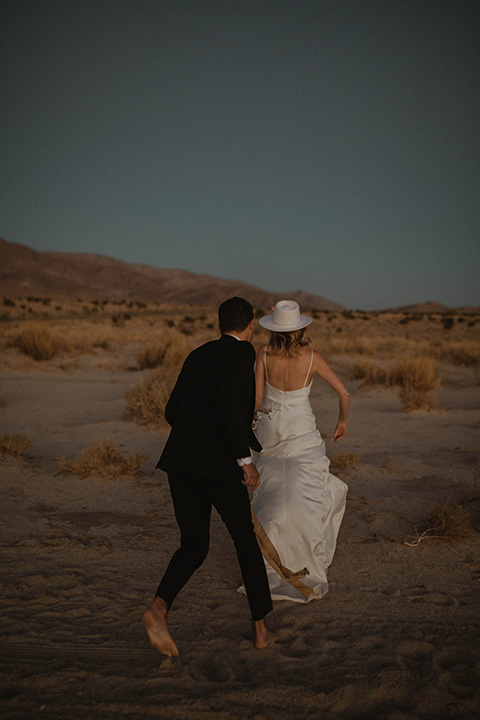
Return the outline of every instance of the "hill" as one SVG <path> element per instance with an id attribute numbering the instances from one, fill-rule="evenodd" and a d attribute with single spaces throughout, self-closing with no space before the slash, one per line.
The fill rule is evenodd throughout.
<path id="1" fill-rule="evenodd" d="M 430 301 L 421 303 L 397 307 L 387 311 L 406 314 L 447 314 L 453 312 L 457 314 L 476 315 L 480 313 L 480 307 L 466 306 L 452 308 L 437 302 Z"/>
<path id="2" fill-rule="evenodd" d="M 402 306 L 391 309 L 392 312 L 407 313 L 434 313 L 436 314 L 449 312 L 452 309 L 443 304 L 437 302 L 431 301 L 427 302 Z"/>
<path id="3" fill-rule="evenodd" d="M 165 269 L 139 264 L 130 263 L 97 254 L 36 251 L 24 245 L 0 239 L 0 293 L 19 296 L 36 295 L 44 297 L 68 297 L 126 299 L 150 302 L 173 303 L 210 306 L 218 304 L 228 297 L 238 295 L 245 297 L 255 306 L 268 309 L 278 300 L 284 298 L 295 299 L 303 309 L 341 311 L 343 306 L 321 297 L 300 291 L 287 293 L 266 291 L 243 282 L 175 269 Z"/>

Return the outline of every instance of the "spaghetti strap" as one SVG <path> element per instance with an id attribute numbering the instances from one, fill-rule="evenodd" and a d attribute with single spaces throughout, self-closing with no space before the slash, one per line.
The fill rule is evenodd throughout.
<path id="1" fill-rule="evenodd" d="M 265 345 L 264 348 L 264 360 L 265 378 L 265 379 L 268 384 L 268 380 L 267 361 L 267 355 L 266 351 L 267 345 Z"/>
<path id="2" fill-rule="evenodd" d="M 313 363 L 313 359 L 314 355 L 313 352 L 313 348 L 311 351 L 311 358 L 310 363 L 303 387 L 307 387 L 307 383 L 310 373 Z"/>

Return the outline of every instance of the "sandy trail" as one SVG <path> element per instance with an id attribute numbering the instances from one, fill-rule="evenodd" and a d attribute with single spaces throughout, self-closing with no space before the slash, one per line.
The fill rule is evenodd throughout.
<path id="1" fill-rule="evenodd" d="M 342 474 L 350 489 L 346 514 L 330 576 L 330 592 L 323 600 L 304 606 L 276 602 L 270 621 L 281 640 L 263 653 L 253 650 L 246 599 L 234 591 L 240 580 L 232 545 L 219 518 L 213 516 L 211 554 L 178 599 L 170 616 L 171 630 L 181 653 L 179 661 L 165 660 L 151 648 L 139 619 L 179 538 L 164 475 L 153 470 L 165 438 L 123 418 L 123 395 L 139 374 L 89 370 L 71 373 L 1 372 L 0 377 L 2 431 L 27 433 L 34 439 L 24 459 L 5 458 L 0 465 L 2 496 L 1 524 L 2 548 L 1 610 L 2 630 L 0 713 L 5 720 L 31 718 L 178 718 L 188 720 L 291 719 L 326 720 L 397 720 L 453 718 L 472 720 L 480 712 L 480 608 L 480 535 L 474 528 L 463 542 L 424 542 L 414 549 L 383 537 L 409 535 L 437 501 L 473 495 L 479 443 L 478 389 L 472 369 L 444 367 L 444 383 L 438 391 L 439 411 L 401 414 L 398 396 L 394 390 L 365 390 L 352 383 L 352 410 L 349 434 L 342 445 L 333 447 L 327 438 L 328 454 L 351 451 L 362 454 L 358 467 Z M 149 454 L 140 479 L 80 479 L 61 472 L 56 457 L 71 457 L 100 438 L 111 438 L 124 452 L 139 451 Z M 320 429 L 326 437 L 333 433 L 336 403 L 327 387 L 316 383 L 312 398 Z M 479 501 L 469 503 L 473 526 L 480 527 Z"/>

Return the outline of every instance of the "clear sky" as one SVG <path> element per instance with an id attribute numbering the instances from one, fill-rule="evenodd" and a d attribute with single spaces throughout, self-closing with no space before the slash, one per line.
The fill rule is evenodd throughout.
<path id="1" fill-rule="evenodd" d="M 480 6 L 477 0 L 15 0 L 2 0 L 0 6 L 1 188 L 0 237 L 41 250 L 96 252 L 128 261 L 240 279 L 272 291 L 306 290 L 352 308 L 377 309 L 432 300 L 451 306 L 480 305 Z"/>

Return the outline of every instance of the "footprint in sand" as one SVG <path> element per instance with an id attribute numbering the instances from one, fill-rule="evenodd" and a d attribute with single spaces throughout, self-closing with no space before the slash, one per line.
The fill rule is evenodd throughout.
<path id="1" fill-rule="evenodd" d="M 338 629 L 328 630 L 324 632 L 323 636 L 325 640 L 330 642 L 342 644 L 348 637 L 348 631 L 345 630 L 345 628 L 340 628 Z"/>
<path id="2" fill-rule="evenodd" d="M 435 656 L 435 664 L 442 669 L 453 671 L 469 670 L 473 668 L 474 660 L 465 652 L 464 648 L 443 649 Z"/>
<path id="3" fill-rule="evenodd" d="M 405 641 L 400 643 L 397 652 L 397 659 L 400 665 L 407 665 L 413 661 L 413 663 L 423 663 L 434 657 L 435 646 L 429 643 L 420 641 Z"/>
<path id="4" fill-rule="evenodd" d="M 219 608 L 223 608 L 224 607 L 223 603 L 216 601 L 208 601 L 206 604 L 208 609 L 211 611 L 215 611 Z"/>
<path id="5" fill-rule="evenodd" d="M 409 602 L 419 602 L 438 605 L 454 606 L 462 604 L 459 599 L 452 595 L 441 593 L 435 593 L 428 592 L 421 594 L 413 594 L 406 597 Z"/>
<path id="6" fill-rule="evenodd" d="M 224 683 L 233 679 L 234 673 L 226 661 L 221 659 L 218 655 L 214 656 L 210 654 L 204 654 L 190 661 L 188 665 L 188 672 L 194 679 L 214 683 Z"/>
<path id="7" fill-rule="evenodd" d="M 380 648 L 385 647 L 386 643 L 385 639 L 381 637 L 372 635 L 367 635 L 359 639 L 355 644 L 356 651 L 361 651 L 365 652 L 379 649 Z"/>
<path id="8" fill-rule="evenodd" d="M 471 577 L 473 581 L 480 581 L 480 568 L 476 568 L 471 571 Z"/>
<path id="9" fill-rule="evenodd" d="M 447 689 L 449 693 L 459 700 L 467 699 L 473 697 L 477 691 L 478 683 L 478 678 L 474 673 L 460 674 L 448 672 L 445 672 L 440 675 L 440 681 Z"/>
<path id="10" fill-rule="evenodd" d="M 444 649 L 436 654 L 434 661 L 435 666 L 441 671 L 440 677 L 450 693 L 455 697 L 459 699 L 468 698 L 473 696 L 478 686 L 479 680 L 474 658 L 470 654 L 465 652 L 465 648 L 461 647 Z"/>
<path id="11" fill-rule="evenodd" d="M 276 625 L 276 630 L 280 631 L 280 641 L 282 645 L 290 645 L 300 638 L 309 648 L 317 648 L 323 636 L 323 630 L 310 619 L 303 619 L 298 621 L 290 621 L 286 623 Z"/>
<path id="12" fill-rule="evenodd" d="M 291 658 L 301 658 L 308 655 L 311 655 L 311 649 L 306 641 L 305 637 L 297 637 L 293 642 L 286 644 L 282 643 L 281 647 L 281 651 L 284 656 Z"/>

